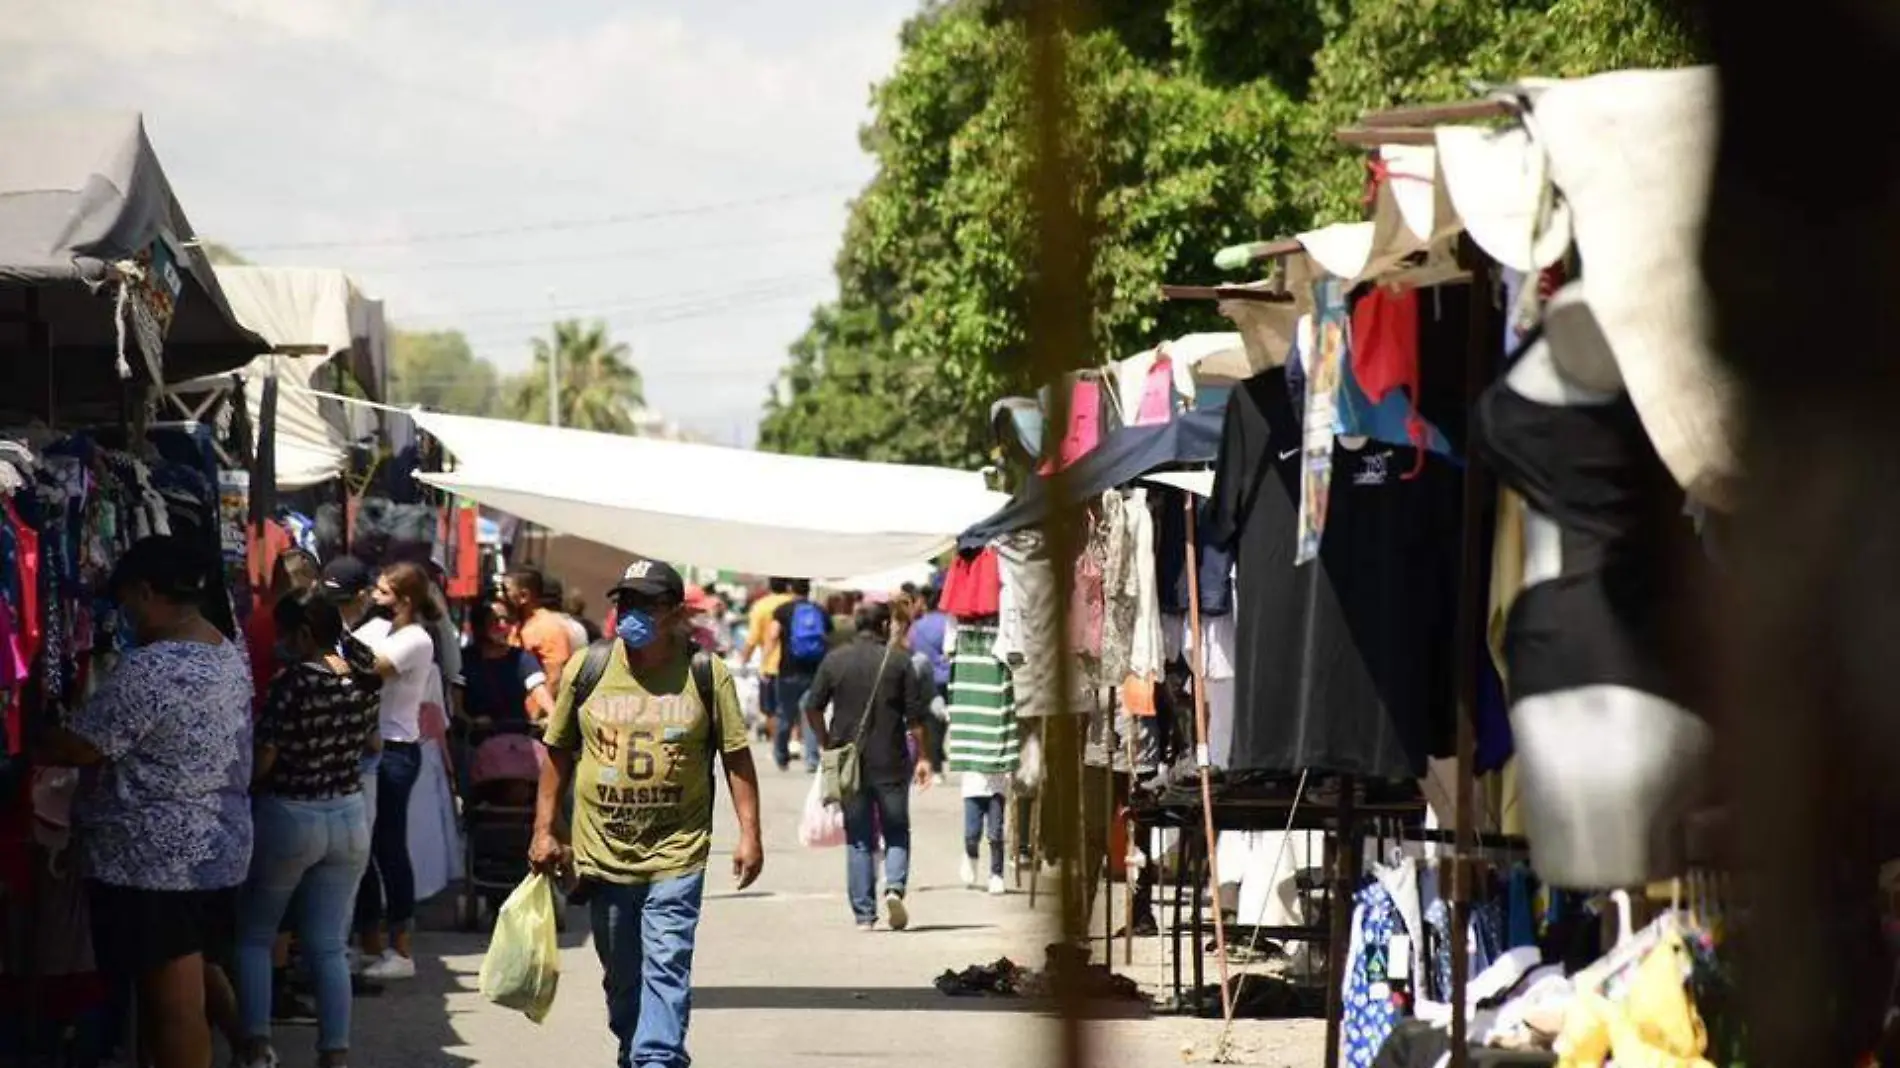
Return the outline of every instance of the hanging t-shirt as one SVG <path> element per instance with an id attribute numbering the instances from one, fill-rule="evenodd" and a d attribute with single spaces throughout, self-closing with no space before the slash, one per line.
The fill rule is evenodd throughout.
<path id="1" fill-rule="evenodd" d="M 1363 436 L 1387 444 L 1421 448 L 1445 455 L 1452 454 L 1448 440 L 1419 411 L 1421 391 L 1419 296 L 1416 290 L 1393 291 L 1377 286 L 1358 301 L 1352 312 L 1351 356 L 1337 395 L 1337 434 Z"/>
<path id="2" fill-rule="evenodd" d="M 1186 511 L 1182 501 L 1190 495 L 1175 489 L 1157 489 L 1152 492 L 1155 503 L 1156 560 L 1161 613 L 1165 615 L 1185 615 L 1191 611 L 1186 545 L 1187 539 Z M 1195 499 L 1200 510 L 1197 517 L 1197 551 L 1200 609 L 1203 616 L 1229 615 L 1233 608 L 1233 592 L 1231 578 L 1233 555 L 1226 543 L 1207 532 L 1207 505 Z"/>
<path id="3" fill-rule="evenodd" d="M 1336 447 L 1326 529 L 1318 560 L 1295 565 L 1301 442 L 1281 369 L 1275 369 L 1244 382 L 1230 399 L 1214 493 L 1207 516 L 1211 536 L 1231 546 L 1237 555 L 1238 605 L 1235 650 L 1237 701 L 1232 769 L 1282 772 L 1309 769 L 1393 779 L 1418 777 L 1430 753 L 1447 748 L 1454 701 L 1454 642 L 1462 479 L 1456 467 L 1429 456 L 1417 479 L 1401 479 L 1416 459 L 1411 450 L 1372 444 L 1359 451 Z"/>
<path id="4" fill-rule="evenodd" d="M 959 556 L 953 561 L 944 581 L 940 598 L 940 610 L 960 620 L 977 619 L 996 616 L 1000 609 L 1001 580 L 997 555 L 993 548 L 985 548 L 970 556 Z"/>

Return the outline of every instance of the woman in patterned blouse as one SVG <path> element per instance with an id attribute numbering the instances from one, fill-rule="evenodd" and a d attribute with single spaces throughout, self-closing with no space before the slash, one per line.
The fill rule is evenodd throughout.
<path id="1" fill-rule="evenodd" d="M 95 770 L 75 809 L 77 838 L 88 873 L 94 951 L 103 972 L 137 990 L 141 1060 L 158 1068 L 206 1068 L 213 1059 L 208 1014 L 229 1034 L 237 1029 L 225 975 L 236 902 L 252 853 L 252 822 L 247 791 L 252 771 L 251 678 L 244 649 L 201 613 L 216 559 L 181 537 L 155 536 L 138 541 L 119 560 L 108 589 L 130 631 L 131 645 L 81 710 L 42 740 L 42 763 L 87 766 Z"/>
<path id="2" fill-rule="evenodd" d="M 256 845 L 239 917 L 238 993 L 247 1039 L 239 1064 L 260 1066 L 278 1063 L 271 1047 L 271 946 L 287 907 L 301 886 L 302 911 L 298 932 L 314 977 L 318 1011 L 318 1062 L 321 1068 L 338 1068 L 348 1060 L 351 984 L 345 946 L 357 889 L 370 860 L 371 822 L 362 791 L 361 758 L 379 747 L 377 675 L 354 673 L 336 651 L 343 635 L 339 611 L 318 591 L 305 591 L 279 601 L 274 611 L 282 667 L 272 681 L 257 725 L 254 779 Z"/>

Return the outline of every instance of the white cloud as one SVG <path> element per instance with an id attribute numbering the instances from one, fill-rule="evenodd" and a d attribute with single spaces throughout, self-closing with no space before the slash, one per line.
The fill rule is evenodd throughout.
<path id="1" fill-rule="evenodd" d="M 856 143 L 871 84 L 891 68 L 898 28 L 915 0 L 802 0 L 795 4 L 673 0 L 626 5 L 570 0 L 534 5 L 488 0 L 89 0 L 85 3 L 0 0 L 0 96 L 14 109 L 115 106 L 145 110 L 155 146 L 199 232 L 274 262 L 345 267 L 386 300 L 392 318 L 437 326 L 464 320 L 478 349 L 507 368 L 519 367 L 548 298 L 601 314 L 633 343 L 655 408 L 689 426 L 728 441 L 736 423 L 749 435 L 768 387 L 814 301 L 824 298 L 849 196 L 872 172 Z M 535 230 L 537 224 L 738 201 L 752 204 L 590 228 Z M 434 235 L 507 227 L 525 232 L 463 241 L 430 240 Z M 368 240 L 389 245 L 270 250 L 264 246 Z M 730 283 L 762 277 L 781 281 L 766 291 Z"/>

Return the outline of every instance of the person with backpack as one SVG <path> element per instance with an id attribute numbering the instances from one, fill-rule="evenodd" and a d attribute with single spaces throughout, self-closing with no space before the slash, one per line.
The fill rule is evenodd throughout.
<path id="1" fill-rule="evenodd" d="M 774 749 L 775 762 L 782 772 L 790 766 L 790 739 L 795 726 L 802 728 L 801 737 L 804 764 L 808 773 L 818 772 L 821 748 L 802 712 L 804 699 L 831 646 L 831 636 L 834 626 L 831 616 L 810 598 L 810 580 L 798 579 L 790 583 L 791 599 L 776 609 L 766 644 L 780 650 L 779 671 L 775 698 L 778 720 Z"/>
<path id="2" fill-rule="evenodd" d="M 693 650 L 688 639 L 684 584 L 676 569 L 660 561 L 636 557 L 609 595 L 615 610 L 614 634 L 569 660 L 544 737 L 550 758 L 541 772 L 530 861 L 536 870 L 570 880 L 569 902 L 589 905 L 595 947 L 604 971 L 610 1028 L 619 1042 L 618 1065 L 686 1065 L 685 1039 L 691 1004 L 691 971 L 712 835 L 714 754 L 718 755 L 734 805 L 739 831 L 731 862 L 736 887 L 742 891 L 759 877 L 763 864 L 758 782 L 736 685 L 722 660 Z M 571 826 L 562 827 L 560 816 L 570 788 L 574 805 Z"/>

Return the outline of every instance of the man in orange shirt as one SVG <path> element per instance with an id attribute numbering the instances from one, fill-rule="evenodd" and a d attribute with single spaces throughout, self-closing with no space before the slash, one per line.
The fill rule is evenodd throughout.
<path id="1" fill-rule="evenodd" d="M 541 571 L 531 567 L 520 567 L 510 571 L 504 578 L 505 601 L 513 613 L 516 626 L 514 643 L 534 654 L 549 680 L 560 680 L 565 663 L 576 653 L 564 616 L 545 607 L 547 584 Z"/>

